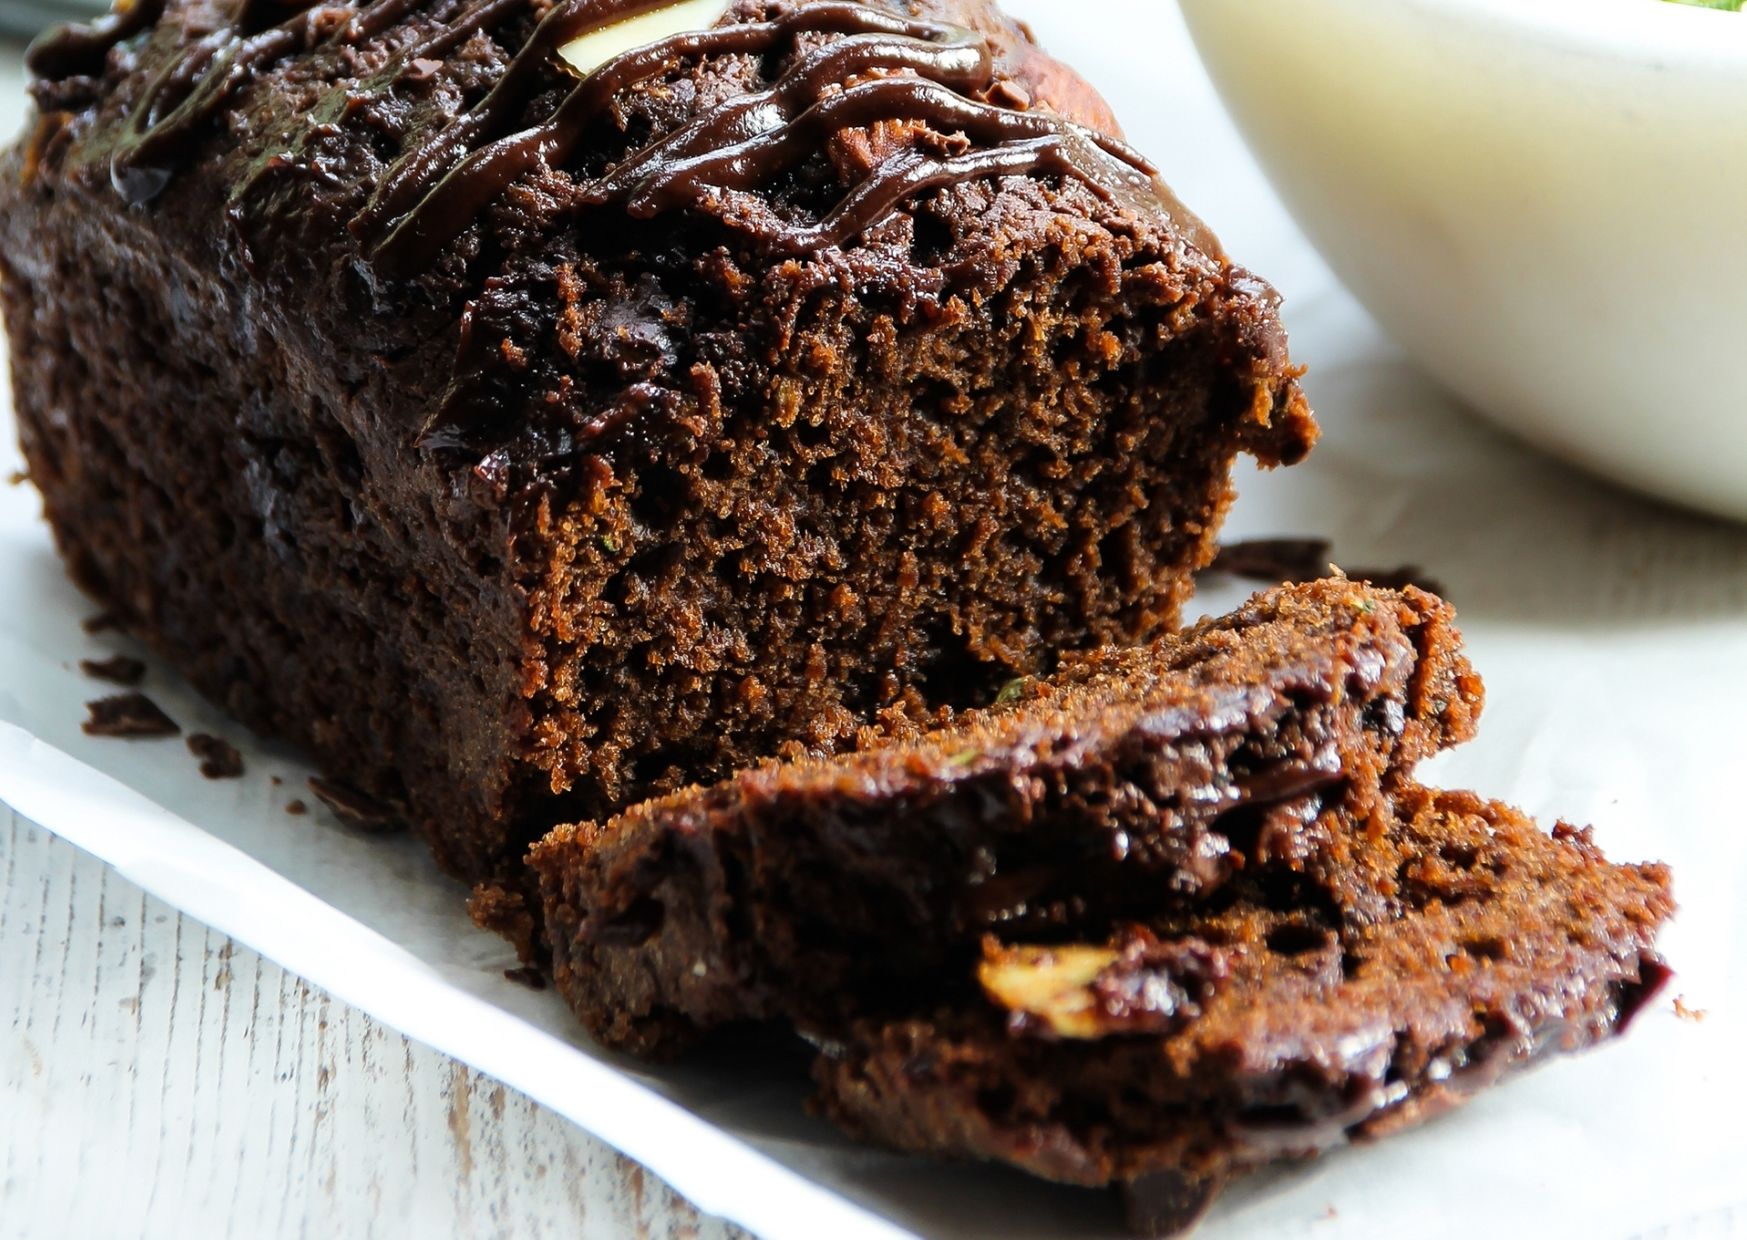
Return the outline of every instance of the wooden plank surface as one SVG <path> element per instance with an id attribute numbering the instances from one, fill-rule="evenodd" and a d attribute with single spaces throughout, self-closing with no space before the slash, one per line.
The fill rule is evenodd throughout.
<path id="1" fill-rule="evenodd" d="M 699 1214 L 656 1179 L 547 1109 L 376 1022 L 142 892 L 100 863 L 0 805 L 0 1237 L 357 1237 L 382 1236 L 722 1238 L 744 1234 Z"/>

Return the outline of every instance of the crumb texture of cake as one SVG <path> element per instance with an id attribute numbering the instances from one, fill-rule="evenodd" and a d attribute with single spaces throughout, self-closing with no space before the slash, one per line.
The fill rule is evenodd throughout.
<path id="1" fill-rule="evenodd" d="M 1443 601 L 1411 589 L 1399 594 L 1337 579 L 1268 591 L 1234 612 L 1148 646 L 1072 657 L 1056 677 L 1013 682 L 990 709 L 965 712 L 951 726 L 836 757 L 776 763 L 640 805 L 611 820 L 556 830 L 532 850 L 558 989 L 604 1042 L 646 1054 L 670 1053 L 712 1026 L 745 1019 L 830 1020 L 880 994 L 906 995 L 936 975 L 962 967 L 985 931 L 1019 939 L 1102 932 L 1122 918 L 1216 898 L 1224 885 L 1263 866 L 1319 883 L 1343 874 L 1365 822 L 1419 760 L 1471 736 L 1483 696 Z M 1355 918 L 1386 917 L 1387 899 L 1351 900 Z"/>
<path id="2" fill-rule="evenodd" d="M 1233 263 L 1126 144 L 1097 94 L 985 0 L 732 1 L 720 24 L 578 73 L 559 51 L 633 4 L 391 0 L 312 7 L 247 0 L 140 0 L 95 26 L 52 34 L 31 50 L 37 118 L 0 164 L 0 272 L 22 446 L 62 552 L 77 580 L 121 623 L 245 724 L 300 744 L 334 780 L 406 817 L 453 873 L 482 880 L 512 869 L 535 834 L 753 764 L 789 746 L 830 753 L 868 724 L 988 702 L 1011 678 L 1050 672 L 1058 653 L 1148 640 L 1172 626 L 1229 501 L 1231 460 L 1294 463 L 1315 438 L 1269 288 Z"/>
<path id="3" fill-rule="evenodd" d="M 1230 1179 L 1275 1160 L 1307 1157 L 1338 1143 L 1381 1136 L 1445 1111 L 1505 1074 L 1553 1054 L 1577 1051 L 1620 1031 L 1669 976 L 1652 943 L 1673 906 L 1665 867 L 1610 865 L 1584 833 L 1561 825 L 1549 834 L 1517 811 L 1467 794 L 1404 789 L 1389 817 L 1334 882 L 1307 888 L 1274 871 L 1233 880 L 1223 901 L 1122 927 L 1095 942 L 1010 945 L 988 939 L 973 981 L 955 996 L 817 1031 L 818 1107 L 852 1134 L 910 1151 L 1006 1163 L 1056 1181 L 1125 1187 L 1136 1222 L 1161 1233 L 1187 1226 Z M 1368 906 L 1381 891 L 1389 915 L 1348 919 L 1348 906 Z"/>

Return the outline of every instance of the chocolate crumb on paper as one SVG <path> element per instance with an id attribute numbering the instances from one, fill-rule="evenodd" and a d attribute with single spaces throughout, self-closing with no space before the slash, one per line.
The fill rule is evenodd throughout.
<path id="1" fill-rule="evenodd" d="M 93 736 L 139 738 L 179 736 L 181 729 L 158 705 L 143 693 L 133 692 L 96 699 L 85 704 L 90 717 L 82 724 L 82 731 Z"/>
<path id="2" fill-rule="evenodd" d="M 207 779 L 214 780 L 240 777 L 244 772 L 244 762 L 236 748 L 223 738 L 203 733 L 196 733 L 187 738 L 187 747 L 200 760 L 199 767 L 200 773 Z"/>
<path id="3" fill-rule="evenodd" d="M 520 966 L 503 970 L 505 978 L 534 990 L 539 991 L 546 989 L 546 980 L 544 976 L 538 969 L 531 966 Z"/>
<path id="4" fill-rule="evenodd" d="M 135 686 L 143 682 L 148 666 L 141 660 L 122 654 L 117 654 L 104 659 L 81 659 L 78 666 L 86 676 L 126 686 Z"/>
<path id="5" fill-rule="evenodd" d="M 285 807 L 285 812 L 294 816 L 301 816 L 307 814 L 307 806 L 305 802 L 300 799 L 292 799 Z"/>
<path id="6" fill-rule="evenodd" d="M 1709 1012 L 1705 1009 L 1695 1008 L 1690 1006 L 1686 1003 L 1684 995 L 1678 995 L 1673 1000 L 1673 1010 L 1676 1017 L 1683 1020 L 1695 1023 L 1702 1023 L 1706 1018 Z"/>
<path id="7" fill-rule="evenodd" d="M 311 790 L 347 825 L 361 831 L 372 833 L 385 833 L 403 830 L 406 824 L 392 808 L 360 791 L 338 782 L 311 776 L 307 782 Z"/>

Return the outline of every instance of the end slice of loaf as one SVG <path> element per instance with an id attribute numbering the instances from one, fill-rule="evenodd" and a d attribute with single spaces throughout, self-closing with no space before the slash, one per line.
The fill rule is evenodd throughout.
<path id="1" fill-rule="evenodd" d="M 1651 943 L 1673 907 L 1666 867 L 1610 865 L 1584 832 L 1561 824 L 1548 834 L 1518 811 L 1465 794 L 1413 789 L 1397 796 L 1386 828 L 1363 844 L 1331 881 L 1308 886 L 1277 870 L 1235 880 L 1219 903 L 1124 927 L 1095 941 L 1013 946 L 988 940 L 974 981 L 956 998 L 819 1031 L 818 1107 L 853 1134 L 909 1151 L 1007 1163 L 1055 1181 L 1123 1187 L 1135 1222 L 1156 1233 L 1190 1224 L 1230 1179 L 1274 1160 L 1308 1157 L 1344 1141 L 1379 1137 L 1444 1111 L 1500 1077 L 1551 1055 L 1582 1049 L 1618 1033 L 1669 976 Z M 1350 918 L 1349 908 L 1369 909 L 1381 894 L 1388 915 Z"/>

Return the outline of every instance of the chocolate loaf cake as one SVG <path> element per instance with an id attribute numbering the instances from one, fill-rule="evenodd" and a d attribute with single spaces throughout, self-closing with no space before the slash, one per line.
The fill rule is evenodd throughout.
<path id="1" fill-rule="evenodd" d="M 1560 825 L 1549 836 L 1518 812 L 1468 795 L 1409 790 L 1397 796 L 1390 821 L 1331 882 L 1306 887 L 1275 871 L 1234 878 L 1221 899 L 1074 945 L 1011 946 L 988 940 L 973 984 L 959 997 L 818 1032 L 820 1108 L 852 1133 L 910 1151 L 1004 1162 L 1068 1184 L 1123 1186 L 1140 1228 L 1163 1235 L 1190 1224 L 1231 1178 L 1274 1160 L 1308 1157 L 1340 1141 L 1378 1137 L 1435 1115 L 1501 1076 L 1553 1053 L 1578 1050 L 1619 1032 L 1668 976 L 1651 943 L 1673 906 L 1664 867 L 1609 865 L 1584 833 Z M 1382 891 L 1390 915 L 1353 922 L 1344 913 Z"/>
<path id="2" fill-rule="evenodd" d="M 1342 873 L 1351 841 L 1385 794 L 1421 758 L 1472 735 L 1481 685 L 1463 657 L 1447 603 L 1414 589 L 1396 593 L 1337 579 L 1267 591 L 1236 611 L 1144 648 L 1102 652 L 1075 661 L 1053 680 L 1014 682 L 998 704 L 925 735 L 833 758 L 773 764 L 643 804 L 607 822 L 558 829 L 533 849 L 557 987 L 601 1040 L 645 1054 L 670 1052 L 715 1024 L 748 1019 L 828 1020 L 886 990 L 913 995 L 918 982 L 961 966 L 986 930 L 1021 937 L 1102 932 L 1117 919 L 1216 896 L 1221 885 L 1261 865 L 1321 878 Z M 1354 915 L 1382 916 L 1381 898 Z"/>
<path id="3" fill-rule="evenodd" d="M 0 271 L 23 448 L 61 549 L 79 583 L 239 720 L 302 745 L 334 780 L 406 814 L 453 872 L 476 880 L 511 866 L 540 831 L 745 766 L 789 746 L 830 752 L 871 720 L 988 701 L 1010 678 L 1049 670 L 1057 652 L 1148 639 L 1171 625 L 1229 501 L 1228 465 L 1242 451 L 1269 465 L 1298 461 L 1314 436 L 1268 288 L 1236 266 L 1129 146 L 1094 92 L 985 0 L 686 0 L 387 0 L 307 6 L 299 0 L 138 0 L 93 26 L 56 31 L 31 49 L 37 119 L 0 165 Z"/>

